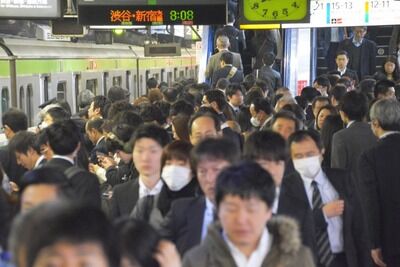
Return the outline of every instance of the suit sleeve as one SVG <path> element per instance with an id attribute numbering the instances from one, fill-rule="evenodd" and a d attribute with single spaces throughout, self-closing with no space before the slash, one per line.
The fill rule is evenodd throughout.
<path id="1" fill-rule="evenodd" d="M 334 134 L 332 140 L 331 162 L 331 168 L 347 169 L 346 162 L 348 161 L 347 156 L 347 151 L 345 145 L 342 140 L 341 136 L 337 135 L 339 134 Z"/>
<path id="2" fill-rule="evenodd" d="M 213 57 L 210 57 L 209 60 L 208 65 L 207 63 L 205 74 L 205 78 L 212 78 L 214 71 L 214 62 Z"/>
<path id="3" fill-rule="evenodd" d="M 370 53 L 371 53 L 369 57 L 369 68 L 370 66 L 369 73 L 370 75 L 374 74 L 376 71 L 376 62 L 377 48 L 375 43 L 373 42 L 371 42 L 371 46 Z"/>
<path id="4" fill-rule="evenodd" d="M 368 236 L 370 238 L 372 249 L 381 247 L 380 232 L 381 234 L 381 226 L 379 222 L 380 216 L 380 207 L 378 199 L 379 194 L 378 191 L 378 183 L 374 168 L 374 161 L 370 155 L 368 154 L 372 151 L 368 151 L 363 153 L 360 159 L 359 164 L 359 173 L 360 193 L 362 201 L 362 207 L 364 212 L 365 212 Z"/>

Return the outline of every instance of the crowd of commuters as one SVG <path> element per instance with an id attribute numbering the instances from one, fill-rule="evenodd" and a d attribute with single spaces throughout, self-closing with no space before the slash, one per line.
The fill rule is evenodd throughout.
<path id="1" fill-rule="evenodd" d="M 397 227 L 400 223 L 399 173 L 400 145 L 400 104 L 397 99 L 396 83 L 398 78 L 397 60 L 390 57 L 386 60 L 381 74 L 363 76 L 364 62 L 358 61 L 360 68 L 353 70 L 349 67 L 349 53 L 342 49 L 336 53 L 336 70 L 319 77 L 296 97 L 283 85 L 279 72 L 273 69 L 275 54 L 268 52 L 262 58 L 264 65 L 257 72 L 244 76 L 239 54 L 229 52 L 229 37 L 220 34 L 216 41 L 219 52 L 210 59 L 207 71 L 212 86 L 188 78 L 169 86 L 152 78 L 147 81 L 147 95 L 131 100 L 127 91 L 119 87 L 110 88 L 106 96 L 82 93 L 79 98 L 81 110 L 73 115 L 67 103 L 58 100 L 42 104 L 41 122 L 34 132 L 28 130 L 27 115 L 16 109 L 10 109 L 2 115 L 3 130 L 9 142 L 1 150 L 0 229 L 1 263 L 5 266 L 32 267 L 53 266 L 120 266 L 163 267 L 214 266 L 285 267 L 298 266 L 337 267 L 400 266 L 400 235 Z M 355 31 L 357 44 L 362 44 L 363 32 Z"/>

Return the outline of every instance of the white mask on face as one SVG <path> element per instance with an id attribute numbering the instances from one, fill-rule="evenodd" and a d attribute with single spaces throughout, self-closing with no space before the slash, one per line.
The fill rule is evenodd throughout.
<path id="1" fill-rule="evenodd" d="M 251 121 L 250 119 L 251 124 L 255 127 L 260 127 L 261 122 L 259 120 L 257 117 L 251 117 Z"/>
<path id="2" fill-rule="evenodd" d="M 161 176 L 163 180 L 171 191 L 178 191 L 180 190 L 188 184 L 191 180 L 191 172 L 190 168 L 176 165 L 168 165 L 163 168 Z"/>
<path id="3" fill-rule="evenodd" d="M 43 121 L 38 125 L 40 126 L 38 126 L 40 130 L 42 130 L 48 127 L 49 126 L 48 123 L 47 123 Z"/>
<path id="4" fill-rule="evenodd" d="M 321 169 L 321 167 L 320 156 L 311 156 L 313 157 L 309 157 L 301 159 L 297 159 L 293 160 L 294 167 L 296 171 L 300 173 L 301 176 L 309 178 L 314 178 L 318 173 Z"/>

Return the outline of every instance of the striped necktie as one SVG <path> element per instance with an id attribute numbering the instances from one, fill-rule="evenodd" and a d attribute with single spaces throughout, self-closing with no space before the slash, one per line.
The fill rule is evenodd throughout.
<path id="1" fill-rule="evenodd" d="M 316 231 L 317 249 L 319 262 L 325 267 L 329 267 L 334 258 L 331 251 L 328 233 L 327 230 L 327 224 L 325 223 L 324 227 L 316 227 Z M 322 210 L 323 204 L 319 188 L 316 181 L 312 181 L 311 186 L 312 184 L 313 190 L 312 200 L 313 210 L 314 222 L 318 222 L 326 219 L 323 217 Z"/>

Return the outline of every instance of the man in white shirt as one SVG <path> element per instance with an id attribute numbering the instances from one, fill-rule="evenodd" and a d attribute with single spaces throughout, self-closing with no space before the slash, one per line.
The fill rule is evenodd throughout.
<path id="1" fill-rule="evenodd" d="M 254 162 L 244 162 L 224 169 L 218 176 L 215 193 L 215 199 L 220 223 L 214 223 L 210 226 L 206 237 L 202 244 L 194 248 L 185 255 L 183 262 L 183 267 L 195 266 L 199 267 L 215 265 L 227 267 L 236 266 L 244 267 L 279 266 L 285 267 L 298 266 L 314 266 L 313 259 L 308 248 L 301 245 L 297 228 L 292 220 L 288 218 L 271 219 L 272 214 L 271 207 L 274 200 L 275 190 L 274 182 L 270 174 Z"/>
<path id="2" fill-rule="evenodd" d="M 324 149 L 319 135 L 313 131 L 298 131 L 292 135 L 289 139 L 290 152 L 294 167 L 297 172 L 287 178 L 292 184 L 297 183 L 301 185 L 298 189 L 297 195 L 300 203 L 309 207 L 312 211 L 313 217 L 312 226 L 314 229 L 313 235 L 314 241 L 313 247 L 314 255 L 317 259 L 318 267 L 370 266 L 371 261 L 366 240 L 365 227 L 365 222 L 362 215 L 358 196 L 354 192 L 354 188 L 351 184 L 349 178 L 349 173 L 343 170 L 333 169 L 322 169 L 321 164 L 323 157 Z"/>

